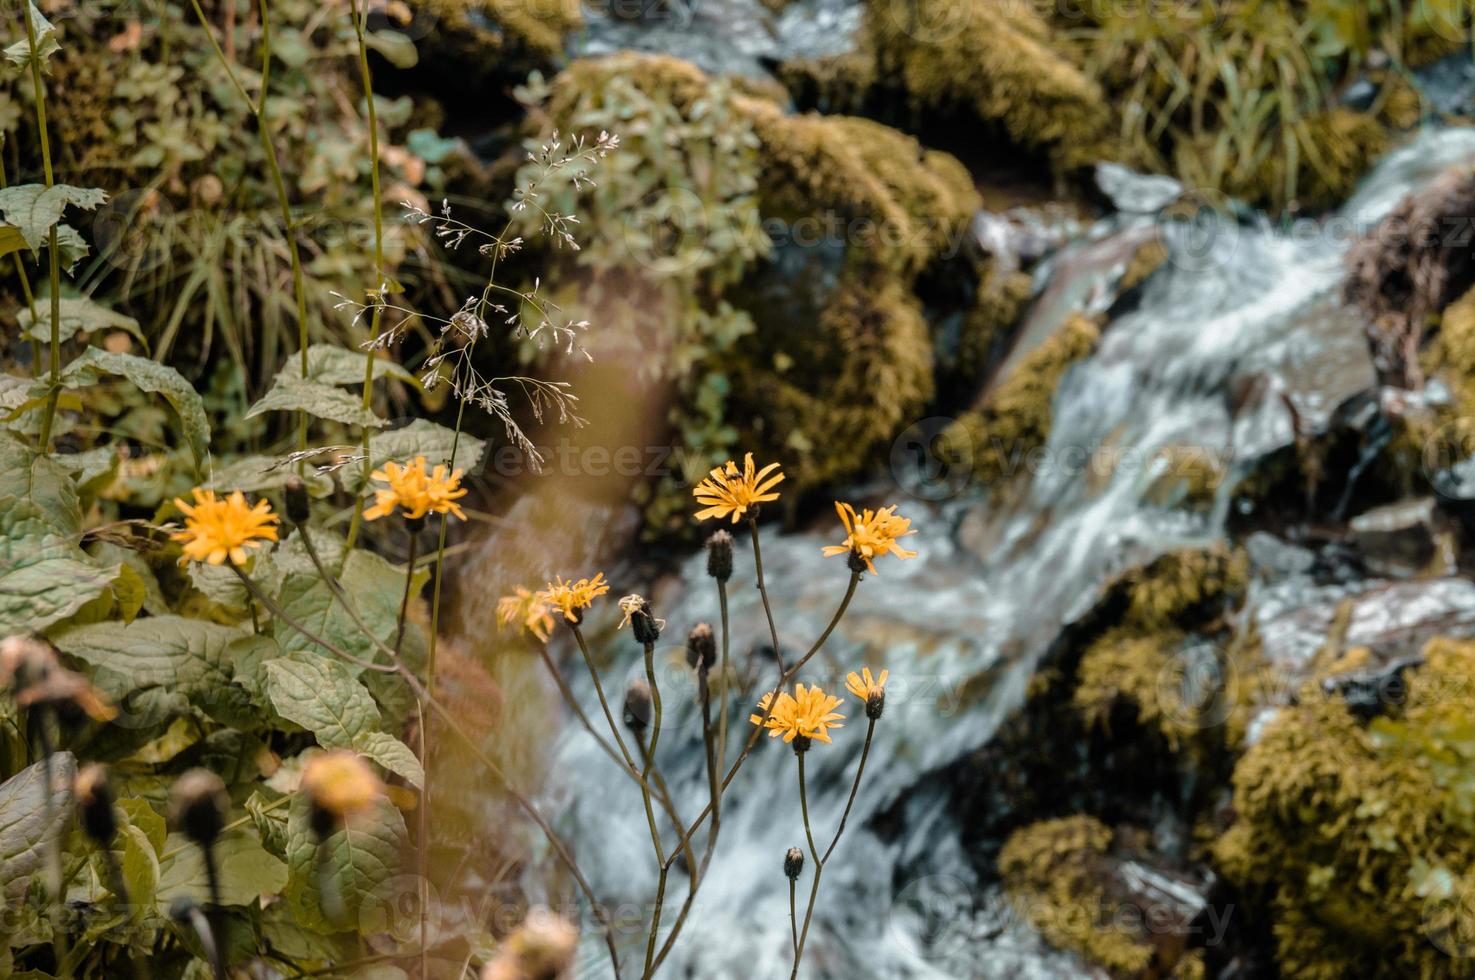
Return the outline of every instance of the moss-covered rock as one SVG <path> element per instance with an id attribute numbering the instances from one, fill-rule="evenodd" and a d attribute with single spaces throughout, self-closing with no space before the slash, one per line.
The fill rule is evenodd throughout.
<path id="1" fill-rule="evenodd" d="M 1389 134 L 1382 123 L 1372 115 L 1341 107 L 1308 115 L 1301 123 L 1299 147 L 1294 155 L 1278 151 L 1269 155 L 1253 179 L 1240 188 L 1229 188 L 1253 200 L 1293 202 L 1303 211 L 1320 212 L 1333 208 L 1349 198 L 1360 180 L 1391 145 Z"/>
<path id="2" fill-rule="evenodd" d="M 409 6 L 416 16 L 431 19 L 434 42 L 442 47 L 439 56 L 454 60 L 459 70 L 478 70 L 505 74 L 519 67 L 556 63 L 562 56 L 566 36 L 583 24 L 579 0 L 409 0 Z"/>
<path id="3" fill-rule="evenodd" d="M 1284 975 L 1300 977 L 1468 977 L 1474 916 L 1468 899 L 1475 884 L 1475 790 L 1467 777 L 1475 758 L 1470 719 L 1475 711 L 1475 643 L 1435 639 L 1425 649 L 1425 665 L 1407 674 L 1407 700 L 1368 724 L 1353 714 L 1339 695 L 1327 693 L 1313 680 L 1302 687 L 1294 704 L 1281 709 L 1237 765 L 1233 778 L 1236 825 L 1213 849 L 1220 867 L 1234 882 L 1273 909 L 1279 963 Z"/>
<path id="4" fill-rule="evenodd" d="M 1091 353 L 1100 334 L 1096 323 L 1076 314 L 1025 357 L 1001 382 L 987 392 L 977 406 L 963 415 L 944 434 L 945 449 L 957 464 L 968 468 L 976 481 L 989 486 L 1012 478 L 1020 461 L 1047 442 L 1053 417 L 1052 404 L 1057 387 L 1068 369 Z"/>

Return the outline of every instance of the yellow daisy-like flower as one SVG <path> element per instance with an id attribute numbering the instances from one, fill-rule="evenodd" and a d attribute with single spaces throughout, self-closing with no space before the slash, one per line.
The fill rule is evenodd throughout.
<path id="1" fill-rule="evenodd" d="M 184 543 L 180 565 L 193 560 L 220 566 L 228 560 L 235 565 L 244 564 L 248 557 L 247 549 L 259 547 L 263 541 L 276 541 L 278 517 L 272 513 L 270 503 L 264 499 L 253 505 L 248 504 L 242 492 L 236 491 L 226 498 L 218 498 L 213 491 L 197 488 L 192 491 L 194 503 L 190 504 L 177 497 L 174 502 L 186 517 L 185 529 L 171 535 L 171 540 Z"/>
<path id="2" fill-rule="evenodd" d="M 862 669 L 861 673 L 852 672 L 847 675 L 847 691 L 863 702 L 867 702 L 874 694 L 884 695 L 885 686 L 889 677 L 889 670 L 883 669 L 880 674 L 879 678 L 874 677 L 869 667 Z"/>
<path id="3" fill-rule="evenodd" d="M 847 531 L 847 537 L 843 545 L 823 547 L 823 554 L 828 557 L 844 554 L 852 554 L 858 557 L 872 574 L 877 574 L 873 559 L 892 553 L 900 559 L 916 557 L 917 552 L 905 550 L 898 542 L 899 538 L 917 533 L 910 528 L 911 520 L 895 514 L 896 504 L 873 511 L 868 508 L 859 513 L 849 504 L 836 501 L 836 509 Z"/>
<path id="4" fill-rule="evenodd" d="M 829 730 L 841 727 L 844 716 L 833 711 L 842 704 L 841 699 L 827 694 L 817 685 L 806 686 L 801 682 L 795 686 L 795 695 L 780 691 L 774 704 L 772 693 L 765 694 L 758 703 L 759 711 L 767 713 L 771 702 L 774 708 L 765 721 L 763 714 L 752 714 L 749 719 L 750 723 L 767 728 L 771 737 L 782 736 L 785 743 L 792 743 L 798 736 L 830 744 Z"/>
<path id="5" fill-rule="evenodd" d="M 594 599 L 610 591 L 602 572 L 596 574 L 592 579 L 586 578 L 575 581 L 566 581 L 559 576 L 553 583 L 547 583 L 545 589 L 537 593 L 537 598 L 552 610 L 560 611 L 566 620 L 573 623 L 579 623 L 581 610 L 588 608 Z"/>
<path id="6" fill-rule="evenodd" d="M 464 520 L 465 516 L 456 501 L 468 492 L 460 486 L 462 471 L 449 472 L 447 466 L 439 463 L 427 474 L 427 461 L 423 455 L 402 466 L 394 462 L 387 462 L 382 469 L 372 472 L 371 478 L 388 485 L 384 488 L 375 490 L 376 503 L 362 513 L 366 521 L 392 515 L 397 506 L 403 510 L 405 519 L 419 519 L 432 512 L 452 515 Z"/>
<path id="7" fill-rule="evenodd" d="M 695 515 L 697 521 L 715 517 L 721 519 L 730 515 L 735 524 L 751 508 L 760 503 L 776 500 L 780 494 L 770 491 L 785 479 L 781 471 L 770 477 L 780 466 L 773 462 L 756 471 L 752 454 L 746 453 L 742 470 L 731 459 L 722 467 L 715 468 L 692 490 L 697 502 L 706 507 Z"/>
<path id="8" fill-rule="evenodd" d="M 554 623 L 548 604 L 539 595 L 519 585 L 515 590 L 515 594 L 501 597 L 498 602 L 498 617 L 500 625 L 505 626 L 515 624 L 545 642 L 549 640 Z"/>

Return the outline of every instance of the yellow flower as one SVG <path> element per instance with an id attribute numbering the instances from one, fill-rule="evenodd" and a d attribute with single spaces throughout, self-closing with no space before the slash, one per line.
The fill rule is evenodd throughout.
<path id="1" fill-rule="evenodd" d="M 802 682 L 796 685 L 794 696 L 784 691 L 780 693 L 766 722 L 761 714 L 750 715 L 749 722 L 767 728 L 772 738 L 782 735 L 785 742 L 791 744 L 798 736 L 830 744 L 829 730 L 841 727 L 842 715 L 834 713 L 834 709 L 842 704 L 841 699 L 824 693 L 816 684 L 807 688 Z M 758 704 L 760 712 L 767 712 L 774 696 L 770 693 L 763 695 Z"/>
<path id="2" fill-rule="evenodd" d="M 315 754 L 304 767 L 301 784 L 314 808 L 340 823 L 350 816 L 371 808 L 384 791 L 382 783 L 365 760 L 355 752 L 344 748 Z"/>
<path id="3" fill-rule="evenodd" d="M 862 669 L 861 675 L 851 671 L 847 676 L 847 691 L 863 702 L 867 702 L 873 694 L 884 695 L 884 689 L 889 677 L 889 670 L 882 669 L 879 678 L 874 678 L 869 667 Z"/>
<path id="4" fill-rule="evenodd" d="M 760 503 L 778 499 L 779 495 L 771 490 L 784 480 L 784 475 L 780 472 L 770 478 L 769 474 L 779 469 L 779 464 L 771 463 L 756 472 L 752 454 L 747 452 L 742 470 L 731 459 L 722 467 L 715 468 L 692 490 L 697 502 L 707 507 L 694 515 L 698 521 L 714 517 L 721 519 L 730 515 L 734 524 L 750 509 Z"/>
<path id="5" fill-rule="evenodd" d="M 498 602 L 498 617 L 500 625 L 505 626 L 515 623 L 545 643 L 549 640 L 554 623 L 548 604 L 542 599 L 540 593 L 535 593 L 519 585 L 515 590 L 515 594 L 501 597 Z"/>
<path id="6" fill-rule="evenodd" d="M 603 573 L 598 573 L 592 579 L 586 578 L 575 581 L 566 581 L 559 577 L 553 582 L 546 584 L 545 589 L 537 593 L 537 598 L 547 606 L 562 613 L 565 619 L 572 623 L 578 623 L 580 619 L 579 611 L 589 607 L 594 599 L 609 592 L 609 586 L 604 580 Z"/>
<path id="7" fill-rule="evenodd" d="M 456 500 L 468 493 L 460 487 L 461 469 L 450 473 L 444 464 L 438 464 L 428 475 L 426 471 L 427 461 L 423 455 L 402 466 L 394 462 L 387 462 L 383 468 L 372 473 L 372 479 L 388 484 L 387 488 L 375 489 L 376 499 L 375 505 L 363 511 L 364 520 L 372 520 L 391 515 L 397 506 L 403 510 L 405 519 L 419 519 L 431 512 L 453 515 L 464 520 L 465 516 Z"/>
<path id="8" fill-rule="evenodd" d="M 872 574 L 877 574 L 872 560 L 890 553 L 901 559 L 916 557 L 917 552 L 905 550 L 898 542 L 899 538 L 917 533 L 910 528 L 911 520 L 895 514 L 896 504 L 874 511 L 866 509 L 858 514 L 851 505 L 837 501 L 835 507 L 848 533 L 843 545 L 823 547 L 823 554 L 828 557 L 848 553 L 858 557 Z"/>
<path id="9" fill-rule="evenodd" d="M 259 547 L 262 541 L 276 541 L 278 517 L 272 513 L 269 501 L 262 500 L 251 506 L 240 491 L 233 492 L 228 498 L 218 499 L 213 491 L 197 488 L 192 491 L 195 503 L 191 505 L 178 498 L 173 502 L 186 516 L 185 529 L 171 535 L 171 539 L 184 544 L 180 565 L 192 560 L 221 566 L 228 559 L 235 565 L 244 564 L 248 556 L 246 549 Z"/>

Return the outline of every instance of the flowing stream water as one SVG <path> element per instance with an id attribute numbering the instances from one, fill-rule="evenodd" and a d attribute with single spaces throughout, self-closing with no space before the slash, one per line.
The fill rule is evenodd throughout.
<path id="1" fill-rule="evenodd" d="M 804 674 L 834 691 L 862 663 L 890 668 L 887 706 L 848 830 L 828 867 L 801 976 L 836 980 L 1095 976 L 1094 971 L 1047 947 L 1012 915 L 996 887 L 975 879 L 947 804 L 959 779 L 957 762 L 988 743 L 1022 697 L 1040 657 L 1063 626 L 1088 608 L 1111 573 L 1170 549 L 1221 539 L 1228 503 L 1198 512 L 1162 506 L 1148 491 L 1161 476 L 1163 452 L 1188 445 L 1228 466 L 1242 466 L 1292 440 L 1288 398 L 1307 425 L 1323 425 L 1341 400 L 1374 384 L 1361 321 L 1339 306 L 1343 256 L 1349 244 L 1413 189 L 1452 165 L 1475 163 L 1475 130 L 1431 128 L 1386 158 L 1339 215 L 1292 230 L 1249 219 L 1118 214 L 1097 223 L 1040 268 L 1030 330 L 1099 301 L 1126 258 L 1110 242 L 1158 228 L 1171 258 L 1144 286 L 1139 303 L 1107 324 L 1096 353 L 1070 370 L 1055 395 L 1053 428 L 1045 450 L 1020 461 L 1019 485 L 1008 506 L 927 476 L 928 422 L 899 441 L 895 482 L 856 490 L 856 499 L 885 498 L 914 519 L 916 560 L 883 560 L 879 577 L 866 576 L 844 621 Z M 804 843 L 794 755 L 764 738 L 726 795 L 719 847 L 687 927 L 661 975 L 709 980 L 787 978 L 792 954 L 783 853 Z M 598 894 L 611 903 L 647 907 L 657 882 L 640 795 L 581 728 L 569 723 L 560 736 L 548 799 Z M 692 623 L 720 619 L 715 591 L 697 554 L 653 600 L 672 626 L 658 653 L 667 716 L 659 753 L 679 809 L 689 819 L 706 801 L 701 729 L 680 643 Z M 848 575 L 843 559 L 822 559 L 820 547 L 838 541 L 837 521 L 806 533 L 763 532 L 763 557 L 783 647 L 791 658 L 820 634 L 843 593 Z M 808 755 L 812 812 L 821 849 L 834 831 L 864 735 L 864 713 L 847 697 L 847 726 Z M 741 535 L 730 593 L 733 660 L 767 685 L 775 674 L 745 536 Z M 621 653 L 605 682 L 614 699 L 644 667 L 628 632 L 600 637 Z M 587 929 L 582 977 L 608 975 L 601 944 Z M 734 704 L 732 756 L 749 732 L 747 702 Z M 579 698 L 592 707 L 593 691 L 575 658 L 568 670 Z M 686 877 L 675 874 L 667 923 L 684 895 Z M 626 956 L 637 966 L 643 952 L 632 939 Z"/>

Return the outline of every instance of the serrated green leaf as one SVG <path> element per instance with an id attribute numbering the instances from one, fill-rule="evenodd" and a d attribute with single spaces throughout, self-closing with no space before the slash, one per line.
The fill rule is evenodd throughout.
<path id="1" fill-rule="evenodd" d="M 14 22 L 22 36 L 19 40 L 6 47 L 4 52 L 6 60 L 16 68 L 26 71 L 30 70 L 32 58 L 31 43 L 31 32 L 35 35 L 36 54 L 44 69 L 48 61 L 60 48 L 54 26 L 41 12 L 31 0 L 27 0 L 31 15 L 31 26 L 28 32 L 23 16 Z"/>
<path id="2" fill-rule="evenodd" d="M 121 566 L 100 566 L 82 551 L 70 537 L 59 537 L 40 507 L 28 498 L 0 497 L 0 635 L 43 631 L 73 615 L 107 591 L 122 573 Z"/>
<path id="3" fill-rule="evenodd" d="M 227 652 L 230 643 L 246 634 L 237 628 L 171 615 L 135 619 L 131 624 L 101 623 L 58 630 L 50 637 L 59 649 L 93 666 L 93 682 L 117 702 L 133 692 L 149 688 L 165 688 L 208 710 L 215 705 L 231 681 L 231 667 Z"/>
<path id="4" fill-rule="evenodd" d="M 315 381 L 305 381 L 298 377 L 278 375 L 273 387 L 246 412 L 245 418 L 250 419 L 270 411 L 304 411 L 316 417 L 361 427 L 380 428 L 386 423 L 371 411 L 363 408 L 361 398 L 333 385 Z"/>
<path id="5" fill-rule="evenodd" d="M 287 843 L 287 805 L 278 799 L 270 800 L 258 790 L 253 792 L 246 802 L 245 807 L 255 825 L 265 847 L 273 853 L 285 855 Z"/>
<path id="6" fill-rule="evenodd" d="M 58 302 L 60 316 L 58 339 L 63 342 L 70 340 L 80 332 L 84 335 L 116 330 L 125 332 L 144 343 L 144 338 L 137 320 L 112 310 L 85 297 L 63 297 Z M 29 308 L 22 308 L 17 316 L 25 337 L 44 342 L 51 341 L 51 311 L 49 299 L 39 296 L 36 301 L 37 319 L 33 324 Z"/>
<path id="7" fill-rule="evenodd" d="M 352 747 L 363 756 L 377 763 L 384 768 L 402 777 L 417 789 L 424 787 L 424 773 L 421 763 L 409 747 L 389 733 L 380 731 L 362 732 L 354 740 Z"/>
<path id="8" fill-rule="evenodd" d="M 38 252 L 47 241 L 51 227 L 58 224 L 68 204 L 91 211 L 107 201 L 107 193 L 99 188 L 82 188 L 60 183 L 49 188 L 41 184 L 26 184 L 0 189 L 0 214 L 7 224 L 17 229 L 33 252 Z"/>
<path id="9" fill-rule="evenodd" d="M 365 354 L 331 344 L 312 344 L 307 351 L 308 367 L 307 380 L 338 386 L 360 384 L 364 381 Z M 376 355 L 373 360 L 373 376 L 376 380 L 388 376 L 410 383 L 417 383 L 414 375 L 392 360 Z M 302 380 L 300 356 L 293 356 L 277 376 Z"/>
<path id="10" fill-rule="evenodd" d="M 345 665 L 326 658 L 304 656 L 299 659 L 280 659 L 266 662 L 266 693 L 279 715 L 313 733 L 320 745 L 327 747 L 349 747 L 360 734 L 378 729 L 381 719 L 377 706 L 368 692 Z"/>
<path id="11" fill-rule="evenodd" d="M 203 472 L 209 451 L 210 427 L 202 399 L 187 380 L 175 369 L 145 358 L 90 348 L 64 368 L 61 384 L 69 388 L 94 386 L 103 375 L 122 376 L 145 392 L 159 394 L 170 404 L 180 419 L 185 436 L 194 458 L 197 472 Z"/>
<path id="12" fill-rule="evenodd" d="M 321 843 L 322 852 L 311 826 L 309 804 L 303 794 L 293 796 L 288 821 L 288 878 L 286 896 L 298 922 L 324 932 L 355 930 L 377 932 L 398 913 L 394 901 L 402 896 L 395 887 L 403 852 L 409 844 L 403 817 L 387 799 L 378 800 L 373 811 L 359 814 Z"/>
<path id="13" fill-rule="evenodd" d="M 221 904 L 229 906 L 255 905 L 262 895 L 275 895 L 282 891 L 288 880 L 286 864 L 266 850 L 255 834 L 244 830 L 235 830 L 222 835 L 213 846 L 221 887 Z M 200 848 L 180 833 L 169 834 L 161 864 L 160 880 L 155 903 L 156 911 L 166 915 L 170 904 L 176 897 L 189 896 L 206 903 L 210 898 L 204 862 Z"/>
<path id="14" fill-rule="evenodd" d="M 455 445 L 455 461 L 452 468 L 472 472 L 480 461 L 485 448 L 485 442 L 463 433 L 457 441 L 454 430 L 422 419 L 418 419 L 405 426 L 377 434 L 370 443 L 370 471 L 379 469 L 388 461 L 404 462 L 423 455 L 431 466 L 449 462 Z M 344 488 L 351 492 L 364 490 L 363 474 L 360 466 L 351 466 L 341 471 Z"/>
<path id="15" fill-rule="evenodd" d="M 0 431 L 0 498 L 9 497 L 30 499 L 40 510 L 43 521 L 59 536 L 68 537 L 81 533 L 81 508 L 76 489 L 66 470 L 48 455 L 38 455 L 24 442 L 12 433 Z"/>
<path id="16" fill-rule="evenodd" d="M 37 762 L 0 784 L 0 886 L 7 908 L 15 908 L 33 884 L 33 876 L 40 873 L 45 843 L 65 828 L 71 814 L 71 789 L 76 769 L 75 756 L 63 750 L 52 755 L 50 761 L 52 782 L 49 797 L 47 792 L 45 763 Z"/>
<path id="17" fill-rule="evenodd" d="M 315 571 L 293 572 L 284 577 L 277 599 L 288 617 L 313 634 L 364 660 L 382 659 L 381 652 L 372 638 L 366 635 L 337 598 L 334 592 Z M 339 579 L 361 619 L 379 642 L 390 646 L 394 641 L 404 584 L 404 571 L 376 554 L 356 549 L 348 555 Z M 327 653 L 305 635 L 280 620 L 274 622 L 273 631 L 284 650 Z M 414 588 L 417 593 L 428 577 L 428 568 L 417 572 Z"/>

